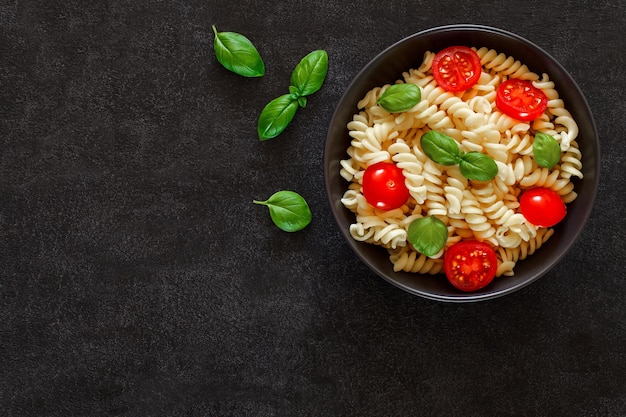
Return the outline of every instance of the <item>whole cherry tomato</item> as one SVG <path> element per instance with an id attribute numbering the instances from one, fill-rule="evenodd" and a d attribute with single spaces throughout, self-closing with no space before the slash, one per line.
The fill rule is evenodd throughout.
<path id="1" fill-rule="evenodd" d="M 444 269 L 446 276 L 452 285 L 458 289 L 467 292 L 475 291 L 484 287 L 490 283 L 495 276 L 497 269 L 497 260 L 495 252 L 488 244 L 473 240 L 469 240 L 456 243 L 447 249 L 444 256 Z"/>
<path id="2" fill-rule="evenodd" d="M 470 48 L 465 46 L 452 46 L 439 51 L 433 59 L 432 66 L 433 76 L 438 84 L 446 91 L 457 92 L 468 89 L 477 83 L 482 72 L 482 66 L 478 54 Z"/>
<path id="3" fill-rule="evenodd" d="M 530 81 L 517 79 L 509 79 L 498 86 L 496 93 L 496 107 L 505 114 L 521 121 L 531 121 L 543 114 L 547 106 L 548 100 L 545 94 L 539 89 L 533 86 Z"/>
<path id="4" fill-rule="evenodd" d="M 551 189 L 543 187 L 537 187 L 524 191 L 520 198 L 520 210 L 524 217 L 531 223 L 537 226 L 544 227 L 550 227 L 561 221 L 566 216 L 566 207 L 559 194 Z"/>
<path id="5" fill-rule="evenodd" d="M 405 178 L 401 168 L 397 167 L 394 163 L 386 162 L 380 162 L 368 167 L 364 173 L 362 183 L 362 192 L 368 202 L 377 209 L 386 210 L 391 210 L 402 206 L 409 199 L 409 191 L 405 184 Z"/>

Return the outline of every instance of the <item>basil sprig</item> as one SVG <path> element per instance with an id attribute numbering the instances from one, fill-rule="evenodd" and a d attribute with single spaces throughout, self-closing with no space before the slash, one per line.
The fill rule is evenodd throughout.
<path id="1" fill-rule="evenodd" d="M 387 111 L 392 113 L 405 111 L 410 109 L 420 102 L 421 98 L 421 90 L 417 85 L 408 83 L 410 84 L 395 84 L 387 88 L 381 95 L 377 101 L 377 104 Z"/>
<path id="2" fill-rule="evenodd" d="M 408 230 L 408 237 L 409 241 L 417 251 L 429 257 L 438 253 L 446 244 L 448 237 L 448 230 L 444 222 L 433 216 L 418 218 L 410 223 Z"/>
<path id="3" fill-rule="evenodd" d="M 536 161 L 539 166 L 551 169 L 560 161 L 561 155 L 561 151 L 560 146 L 554 137 L 542 132 L 536 132 L 533 144 L 533 154 Z"/>
<path id="4" fill-rule="evenodd" d="M 303 229 L 312 221 L 312 213 L 305 199 L 297 193 L 292 191 L 284 190 L 275 193 L 265 201 L 253 200 L 253 203 L 269 207 L 270 216 L 274 224 L 283 231 L 290 232 L 295 232 Z"/>
<path id="5" fill-rule="evenodd" d="M 448 166 L 458 164 L 462 175 L 470 180 L 485 181 L 493 180 L 498 172 L 498 168 L 494 160 L 488 156 L 479 152 L 474 151 L 465 153 L 460 150 L 456 141 L 452 138 L 438 131 L 432 130 L 422 135 L 420 142 L 422 149 L 429 158 L 437 163 Z"/>
<path id="6" fill-rule="evenodd" d="M 227 69 L 239 75 L 246 77 L 259 77 L 264 75 L 265 71 L 265 65 L 258 51 L 249 39 L 243 35 L 235 32 L 218 32 L 214 24 L 212 28 L 215 35 L 214 44 L 214 49 L 217 60 L 221 64 Z"/>
<path id="7" fill-rule="evenodd" d="M 291 84 L 289 88 L 289 93 L 279 97 L 269 102 L 262 111 L 259 117 L 257 125 L 257 132 L 260 140 L 264 141 L 275 137 L 284 131 L 295 115 L 297 109 L 300 107 L 304 108 L 307 103 L 306 96 L 312 94 L 320 89 L 325 79 L 328 69 L 328 56 L 325 50 L 315 50 L 304 57 L 295 68 L 291 76 Z"/>

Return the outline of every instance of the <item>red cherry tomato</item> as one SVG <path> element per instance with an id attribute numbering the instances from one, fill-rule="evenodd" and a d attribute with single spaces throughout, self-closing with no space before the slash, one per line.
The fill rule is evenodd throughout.
<path id="1" fill-rule="evenodd" d="M 444 270 L 447 277 L 451 284 L 458 289 L 466 292 L 475 291 L 484 287 L 490 283 L 495 276 L 497 269 L 497 260 L 495 252 L 488 244 L 482 242 L 471 240 L 456 243 L 448 248 L 444 256 Z"/>
<path id="2" fill-rule="evenodd" d="M 452 46 L 442 50 L 435 55 L 432 64 L 432 69 L 433 75 L 436 81 L 444 90 L 452 92 L 457 92 L 465 90 L 471 87 L 478 82 L 482 71 L 482 66 L 478 54 L 470 48 L 465 46 Z"/>
<path id="3" fill-rule="evenodd" d="M 409 199 L 409 191 L 405 184 L 405 178 L 401 168 L 397 167 L 394 163 L 384 162 L 380 162 L 368 167 L 364 173 L 362 183 L 362 192 L 368 202 L 377 209 L 386 210 L 391 210 L 402 206 Z"/>
<path id="4" fill-rule="evenodd" d="M 566 207 L 559 194 L 551 189 L 542 187 L 538 187 L 524 191 L 520 198 L 520 210 L 524 217 L 531 223 L 537 226 L 544 227 L 550 227 L 561 221 L 566 216 Z"/>
<path id="5" fill-rule="evenodd" d="M 496 107 L 505 114 L 521 121 L 530 121 L 535 119 L 542 115 L 547 106 L 548 100 L 545 94 L 539 89 L 533 86 L 530 81 L 517 79 L 509 79 L 498 86 L 496 94 Z"/>

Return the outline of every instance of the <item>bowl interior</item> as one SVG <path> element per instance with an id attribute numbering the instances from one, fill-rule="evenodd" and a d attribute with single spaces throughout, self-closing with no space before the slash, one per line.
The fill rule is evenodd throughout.
<path id="1" fill-rule="evenodd" d="M 429 29 L 404 39 L 386 49 L 372 60 L 357 76 L 347 89 L 337 105 L 328 130 L 324 156 L 324 168 L 326 188 L 332 211 L 341 231 L 357 255 L 376 273 L 391 283 L 411 293 L 435 300 L 462 302 L 489 299 L 510 293 L 529 284 L 547 272 L 565 255 L 582 230 L 592 210 L 598 184 L 599 146 L 597 131 L 590 108 L 578 86 L 565 69 L 548 54 L 537 46 L 514 34 L 500 29 L 475 25 L 453 25 Z M 497 279 L 483 289 L 469 294 L 455 289 L 440 275 L 424 275 L 402 272 L 394 272 L 386 250 L 378 246 L 355 241 L 349 234 L 349 227 L 354 221 L 354 214 L 344 207 L 340 201 L 348 184 L 340 175 L 340 160 L 346 159 L 350 140 L 346 126 L 357 109 L 356 104 L 371 88 L 393 82 L 401 78 L 402 72 L 419 66 L 426 51 L 436 51 L 452 45 L 461 45 L 492 48 L 515 58 L 528 66 L 530 70 L 540 74 L 546 72 L 555 83 L 560 96 L 578 124 L 579 130 L 577 141 L 582 152 L 583 180 L 575 181 L 575 190 L 579 195 L 577 199 L 568 205 L 568 216 L 556 226 L 554 235 L 534 254 L 516 264 L 514 276 Z"/>

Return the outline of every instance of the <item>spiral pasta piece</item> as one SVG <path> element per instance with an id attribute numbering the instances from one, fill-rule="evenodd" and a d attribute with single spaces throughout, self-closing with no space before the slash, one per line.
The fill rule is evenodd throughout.
<path id="1" fill-rule="evenodd" d="M 476 50 L 481 60 L 481 63 L 485 69 L 492 71 L 503 77 L 514 78 L 533 81 L 538 79 L 540 77 L 535 73 L 531 72 L 526 65 L 515 59 L 502 53 L 498 53 L 497 51 L 484 47 Z"/>
<path id="2" fill-rule="evenodd" d="M 560 166 L 561 172 L 561 176 L 568 179 L 573 176 L 582 179 L 583 175 L 581 171 L 582 167 L 582 163 L 581 161 L 582 155 L 580 151 L 576 142 L 572 142 L 571 145 L 565 153 L 561 158 L 561 162 Z"/>
<path id="3" fill-rule="evenodd" d="M 441 260 L 430 258 L 413 250 L 406 248 L 404 248 L 397 252 L 392 252 L 390 256 L 390 260 L 393 264 L 393 268 L 395 272 L 401 271 L 424 274 L 435 274 L 440 273 L 443 269 L 443 264 Z"/>
<path id="4" fill-rule="evenodd" d="M 468 180 L 462 176 L 458 167 L 453 167 L 448 170 L 448 176 L 446 181 L 447 185 L 444 186 L 445 199 L 448 213 L 448 215 L 452 216 L 461 214 L 461 209 L 464 197 L 464 192 L 468 185 Z"/>
<path id="5" fill-rule="evenodd" d="M 399 168 L 401 168 L 405 177 L 405 183 L 411 196 L 415 199 L 418 204 L 423 204 L 427 197 L 428 189 L 425 183 L 425 179 L 422 173 L 424 168 L 424 160 L 420 161 L 417 156 L 411 152 L 411 148 L 402 139 L 398 139 L 394 144 L 390 145 L 389 150 L 393 160 Z"/>

